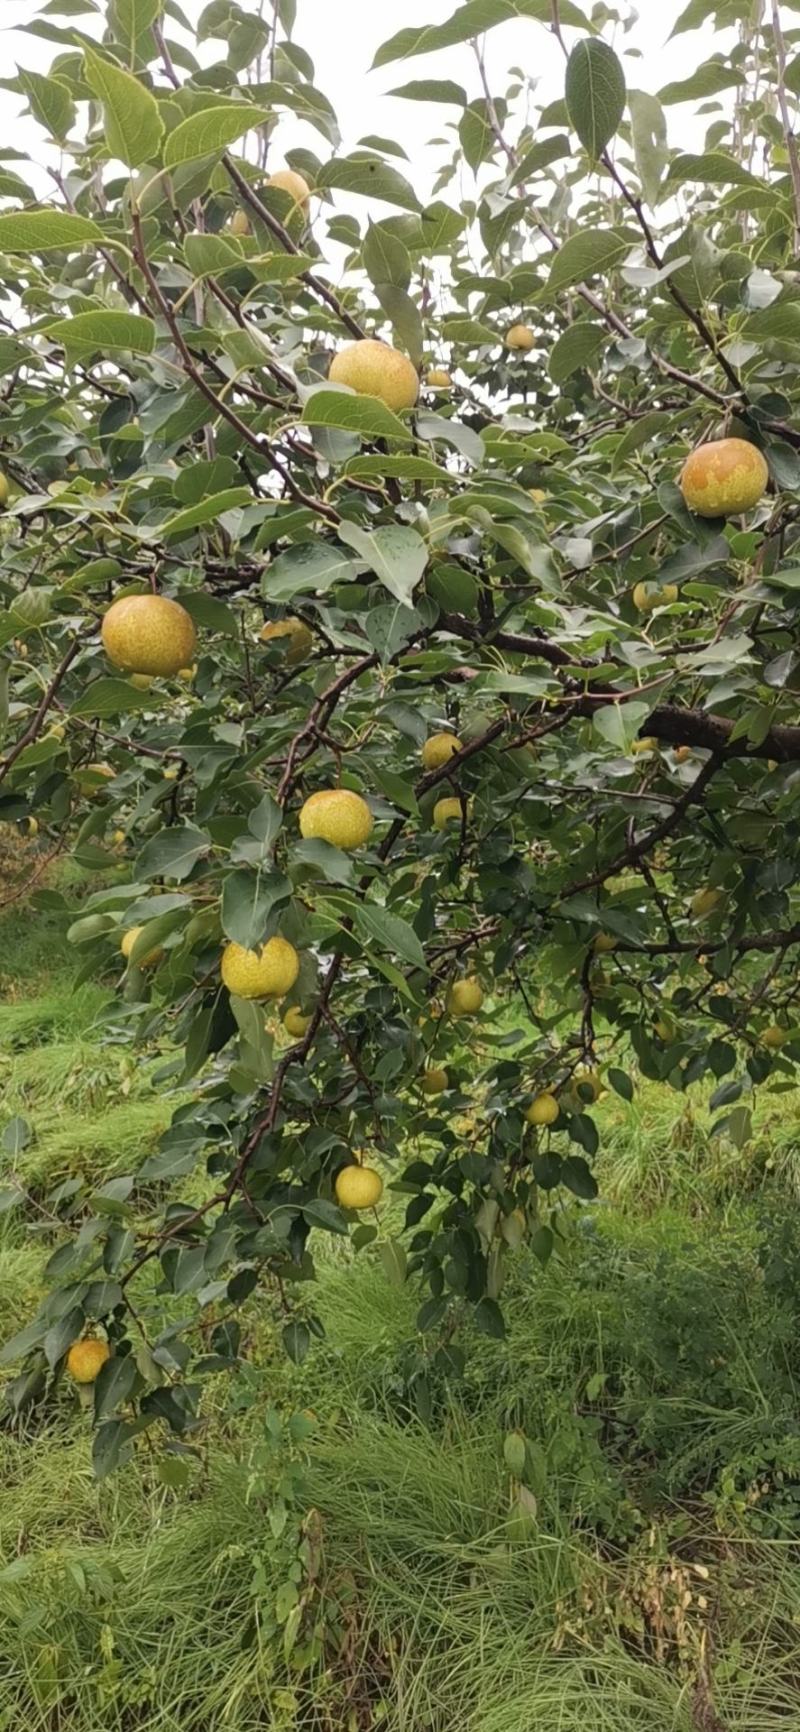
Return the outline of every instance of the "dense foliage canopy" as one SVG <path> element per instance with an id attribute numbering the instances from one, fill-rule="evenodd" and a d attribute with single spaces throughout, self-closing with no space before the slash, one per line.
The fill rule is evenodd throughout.
<path id="1" fill-rule="evenodd" d="M 396 1280 L 420 1284 L 418 1387 L 429 1358 L 459 1374 L 461 1319 L 501 1335 L 503 1271 L 523 1237 L 545 1263 L 596 1191 L 594 1102 L 602 1086 L 630 1098 L 639 1071 L 682 1090 L 711 1077 L 720 1133 L 746 1144 L 754 1089 L 789 1087 L 799 1055 L 797 949 L 800 423 L 800 165 L 795 141 L 800 31 L 754 0 L 692 0 L 677 28 L 736 25 L 727 47 L 657 98 L 633 87 L 624 16 L 564 0 L 465 0 L 444 25 L 407 27 L 379 50 L 376 66 L 411 70 L 395 94 L 442 104 L 441 170 L 431 203 L 419 200 L 393 141 L 369 136 L 348 154 L 296 26 L 294 0 L 274 0 L 274 14 L 213 0 L 192 31 L 174 0 L 50 0 L 29 28 L 54 46 L 52 69 L 9 79 L 42 129 L 51 197 L 17 150 L 1 149 L 0 458 L 8 483 L 0 556 L 0 634 L 4 727 L 0 820 L 37 833 L 35 861 L 13 892 L 59 907 L 49 863 L 69 851 L 92 882 L 73 937 L 80 975 L 108 981 L 107 1039 L 162 1051 L 161 1082 L 178 1104 L 158 1150 L 90 1194 L 77 1175 L 43 1198 L 24 1191 L 23 1123 L 7 1126 L 4 1204 L 65 1225 L 45 1306 L 5 1353 L 23 1366 L 9 1390 L 19 1409 L 65 1370 L 94 1383 L 97 1472 L 104 1473 L 155 1423 L 191 1437 L 205 1374 L 235 1364 L 242 1340 L 237 1310 L 256 1290 L 271 1295 L 295 1360 L 319 1331 L 311 1282 L 317 1236 L 347 1233 Z M 492 89 L 481 34 L 511 17 L 529 19 L 531 66 L 545 31 L 564 47 L 564 96 L 544 106 L 525 71 Z M 402 1234 L 357 1213 L 381 1191 L 374 1169 L 406 1204 Z M 451 82 L 436 49 L 472 45 L 474 88 Z M 669 139 L 665 110 L 695 102 L 696 151 Z M 682 495 L 679 476 L 693 448 L 732 436 L 730 474 L 703 452 Z M 279 155 L 283 112 L 307 121 L 310 144 Z"/>

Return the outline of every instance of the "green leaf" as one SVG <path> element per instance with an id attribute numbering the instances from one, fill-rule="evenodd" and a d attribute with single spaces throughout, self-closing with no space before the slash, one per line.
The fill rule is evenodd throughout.
<path id="1" fill-rule="evenodd" d="M 155 325 L 151 319 L 131 312 L 99 310 L 75 314 L 42 327 L 44 334 L 52 341 L 62 345 L 70 358 L 99 352 L 103 354 L 121 350 L 146 355 L 152 353 L 155 342 Z"/>
<path id="2" fill-rule="evenodd" d="M 246 132 L 261 125 L 270 118 L 270 111 L 244 102 L 231 102 L 224 105 L 203 109 L 184 120 L 167 137 L 164 148 L 163 159 L 165 169 L 171 170 L 186 163 L 222 153 Z"/>
<path id="3" fill-rule="evenodd" d="M 597 1183 L 587 1163 L 582 1156 L 570 1155 L 563 1160 L 561 1171 L 561 1182 L 578 1198 L 585 1201 L 592 1201 L 598 1196 Z"/>
<path id="4" fill-rule="evenodd" d="M 570 122 L 591 159 L 598 160 L 618 129 L 624 112 L 626 96 L 625 76 L 621 64 L 614 50 L 600 38 L 585 38 L 577 43 L 570 54 L 566 71 L 565 96 Z"/>
<path id="5" fill-rule="evenodd" d="M 88 47 L 83 55 L 87 83 L 102 102 L 106 138 L 110 154 L 132 169 L 155 160 L 160 147 L 164 126 L 156 100 L 150 91 L 136 78 Z"/>
<path id="6" fill-rule="evenodd" d="M 491 104 L 483 97 L 474 100 L 465 107 L 459 125 L 459 137 L 465 159 L 474 174 L 482 163 L 490 159 L 497 147 L 495 128 L 498 124 L 502 125 L 506 117 L 506 104 L 499 100 Z"/>
<path id="7" fill-rule="evenodd" d="M 308 838 L 296 843 L 292 851 L 292 863 L 298 862 L 309 865 L 321 872 L 326 881 L 349 886 L 355 881 L 355 870 L 352 860 L 340 849 L 322 839 Z"/>
<path id="8" fill-rule="evenodd" d="M 53 209 L 32 212 L 0 214 L 0 253 L 17 253 L 32 255 L 56 250 L 73 251 L 82 249 L 87 243 L 104 242 L 103 230 L 90 219 Z"/>
<path id="9" fill-rule="evenodd" d="M 711 185 L 748 186 L 759 190 L 764 186 L 762 182 L 734 158 L 720 152 L 708 152 L 704 154 L 686 154 L 677 156 L 670 165 L 666 178 L 666 188 L 670 190 L 688 181 Z"/>
<path id="10" fill-rule="evenodd" d="M 223 886 L 221 916 L 223 931 L 228 938 L 248 949 L 253 949 L 265 940 L 267 933 L 267 923 L 274 908 L 288 901 L 291 891 L 290 882 L 280 873 L 240 869 L 226 876 Z"/>
<path id="11" fill-rule="evenodd" d="M 244 262 L 242 248 L 221 234 L 211 233 L 191 233 L 186 235 L 183 244 L 184 255 L 188 267 L 194 277 L 200 279 L 207 275 L 219 275 L 231 268 L 241 269 Z"/>
<path id="12" fill-rule="evenodd" d="M 70 1308 L 49 1328 L 44 1338 L 43 1347 L 49 1367 L 54 1368 L 81 1334 L 86 1319 L 82 1305 L 78 1305 Z"/>
<path id="13" fill-rule="evenodd" d="M 301 275 L 315 264 L 316 260 L 311 254 L 304 253 L 288 254 L 284 252 L 275 252 L 246 257 L 246 267 L 256 278 L 259 283 L 287 283 L 293 278 Z"/>
<path id="14" fill-rule="evenodd" d="M 324 385 L 311 391 L 303 407 L 302 420 L 309 425 L 345 429 L 369 438 L 380 437 L 410 442 L 412 437 L 411 430 L 378 398 L 352 392 L 346 388 Z"/>
<path id="15" fill-rule="evenodd" d="M 101 718 L 154 707 L 153 694 L 138 689 L 122 678 L 111 676 L 103 676 L 86 686 L 70 709 L 70 714 L 79 717 L 96 717 Z"/>
<path id="16" fill-rule="evenodd" d="M 412 927 L 403 919 L 371 903 L 361 903 L 357 908 L 355 916 L 356 927 L 368 943 L 375 943 L 400 957 L 411 965 L 422 969 L 426 968 L 425 956 L 418 938 Z"/>
<path id="17" fill-rule="evenodd" d="M 239 487 L 226 489 L 206 498 L 176 514 L 160 525 L 156 533 L 161 537 L 182 537 L 191 530 L 209 522 L 216 521 L 226 512 L 253 503 L 253 495 L 249 487 Z"/>
<path id="18" fill-rule="evenodd" d="M 273 1074 L 273 1039 L 265 1024 L 263 1005 L 255 1001 L 243 999 L 234 994 L 229 994 L 229 1006 L 237 1025 L 241 1039 L 239 1044 L 238 1063 L 258 1082 L 269 1082 Z"/>
<path id="19" fill-rule="evenodd" d="M 283 810 L 267 791 L 263 796 L 260 802 L 249 812 L 247 820 L 248 830 L 265 848 L 269 848 L 280 831 L 283 820 Z"/>
<path id="20" fill-rule="evenodd" d="M 710 60 L 699 67 L 686 79 L 670 83 L 661 89 L 659 96 L 661 103 L 666 105 L 683 102 L 703 100 L 741 83 L 744 76 L 743 72 L 720 60 Z"/>
<path id="21" fill-rule="evenodd" d="M 297 1319 L 293 1319 L 283 1327 L 282 1338 L 284 1349 L 294 1364 L 302 1364 L 308 1353 L 311 1342 L 311 1333 L 306 1323 Z"/>
<path id="22" fill-rule="evenodd" d="M 607 1074 L 607 1079 L 610 1085 L 619 1096 L 629 1102 L 633 1100 L 634 1094 L 634 1088 L 631 1078 L 627 1073 L 616 1067 L 609 1067 Z"/>
<path id="23" fill-rule="evenodd" d="M 397 524 L 382 525 L 371 532 L 345 520 L 338 526 L 338 537 L 354 550 L 376 574 L 387 590 L 403 605 L 410 605 L 414 589 L 424 573 L 428 559 L 428 548 L 417 531 L 408 526 Z"/>
<path id="24" fill-rule="evenodd" d="M 96 1421 L 103 1420 L 118 1407 L 129 1399 L 136 1384 L 138 1375 L 135 1360 L 132 1355 L 122 1356 L 113 1355 L 102 1367 L 94 1386 L 94 1412 Z"/>
<path id="25" fill-rule="evenodd" d="M 427 79 L 410 82 L 387 93 L 389 96 L 411 100 L 439 103 L 447 103 L 463 108 L 467 102 L 467 95 L 462 86 L 448 80 Z"/>
<path id="26" fill-rule="evenodd" d="M 0 1345 L 0 1366 L 10 1364 L 25 1357 L 34 1347 L 38 1347 L 42 1342 L 46 1332 L 46 1325 L 39 1316 L 12 1337 L 5 1340 Z"/>
<path id="27" fill-rule="evenodd" d="M 76 111 L 71 92 L 67 84 L 54 77 L 49 77 L 33 71 L 19 68 L 19 85 L 27 97 L 31 113 L 39 124 L 57 141 L 64 142 L 74 122 Z"/>
<path id="28" fill-rule="evenodd" d="M 130 1434 L 128 1426 L 124 1420 L 112 1419 L 103 1423 L 95 1433 L 92 1446 L 92 1467 L 95 1478 L 100 1482 L 116 1469 L 121 1460 L 123 1446 Z"/>
<path id="29" fill-rule="evenodd" d="M 689 4 L 679 17 L 672 30 L 671 37 L 699 27 L 709 19 L 719 10 L 722 0 L 690 0 Z M 748 4 L 750 0 L 744 0 L 744 6 Z M 744 18 L 745 12 L 743 8 L 742 14 Z"/>
<path id="30" fill-rule="evenodd" d="M 667 162 L 667 136 L 666 121 L 660 104 L 657 98 L 646 92 L 630 91 L 628 100 L 631 118 L 632 136 L 636 167 L 645 201 L 653 207 L 658 201 L 660 189 Z"/>
<path id="31" fill-rule="evenodd" d="M 611 466 L 613 471 L 617 470 L 632 452 L 664 433 L 671 418 L 667 411 L 652 410 L 631 423 L 621 437 L 613 453 Z"/>
<path id="32" fill-rule="evenodd" d="M 209 495 L 218 493 L 237 484 L 240 477 L 238 466 L 232 457 L 217 456 L 205 461 L 195 461 L 180 470 L 173 485 L 173 492 L 181 505 L 188 506 L 199 502 Z M 190 590 L 180 596 L 182 605 L 186 606 L 195 592 Z"/>
<path id="33" fill-rule="evenodd" d="M 186 922 L 190 912 L 189 906 L 185 902 L 181 908 L 169 910 L 152 919 L 146 920 L 131 949 L 129 960 L 130 966 L 136 966 L 155 949 L 159 947 L 163 939 Z"/>
<path id="34" fill-rule="evenodd" d="M 420 212 L 422 208 L 414 190 L 398 171 L 384 162 L 382 158 L 364 153 L 359 153 L 346 157 L 337 157 L 321 168 L 316 184 L 320 190 L 336 189 L 363 196 L 378 199 L 412 212 Z"/>
<path id="35" fill-rule="evenodd" d="M 561 384 L 576 372 L 589 367 L 606 343 L 608 336 L 607 327 L 594 324 L 587 320 L 579 320 L 567 328 L 555 342 L 549 356 L 549 371 L 554 383 Z"/>
<path id="36" fill-rule="evenodd" d="M 428 442 L 434 443 L 438 441 L 451 445 L 474 466 L 482 463 L 486 453 L 483 440 L 473 428 L 458 421 L 427 411 L 418 411 L 416 417 L 416 427 L 419 437 Z"/>
<path id="37" fill-rule="evenodd" d="M 628 253 L 637 240 L 633 231 L 587 229 L 572 236 L 563 244 L 555 256 L 548 279 L 547 288 L 551 293 L 555 293 L 595 275 L 606 273 Z"/>
<path id="38" fill-rule="evenodd" d="M 385 1277 L 390 1286 L 398 1288 L 405 1284 L 407 1273 L 407 1258 L 404 1246 L 396 1237 L 380 1242 L 378 1250 Z"/>
<path id="39" fill-rule="evenodd" d="M 503 1452 L 505 1464 L 512 1476 L 517 1479 L 521 1479 L 525 1471 L 526 1453 L 526 1443 L 524 1435 L 519 1431 L 512 1431 L 504 1438 Z"/>
<path id="40" fill-rule="evenodd" d="M 779 299 L 768 306 L 755 311 L 746 319 L 742 328 L 743 336 L 753 342 L 761 342 L 771 340 L 800 344 L 800 301 Z"/>
<path id="41" fill-rule="evenodd" d="M 360 455 L 349 460 L 344 467 L 344 473 L 355 478 L 388 477 L 406 480 L 419 480 L 439 483 L 453 481 L 446 469 L 429 458 L 417 456 L 371 454 Z"/>
<path id="42" fill-rule="evenodd" d="M 381 284 L 390 284 L 403 290 L 407 289 L 411 279 L 411 262 L 409 253 L 403 243 L 386 224 L 376 224 L 370 221 L 362 248 L 362 259 L 366 272 L 374 286 Z"/>
<path id="43" fill-rule="evenodd" d="M 502 1312 L 497 1302 L 493 1299 L 485 1297 L 476 1306 L 473 1315 L 476 1328 L 482 1333 L 499 1340 L 504 1339 L 506 1331 Z"/>
<path id="44" fill-rule="evenodd" d="M 207 832 L 188 825 L 165 828 L 148 841 L 136 860 L 136 875 L 144 880 L 156 877 L 162 877 L 180 882 L 189 875 L 197 861 L 210 848 L 211 840 Z"/>
<path id="45" fill-rule="evenodd" d="M 31 1143 L 33 1134 L 29 1124 L 22 1116 L 14 1115 L 5 1126 L 2 1136 L 2 1147 L 4 1152 L 15 1158 Z"/>
<path id="46" fill-rule="evenodd" d="M 426 592 L 445 612 L 456 612 L 473 619 L 476 615 L 480 593 L 480 585 L 476 577 L 462 566 L 444 563 L 433 566 L 426 577 Z"/>
<path id="47" fill-rule="evenodd" d="M 597 711 L 593 718 L 593 726 L 596 732 L 614 748 L 624 754 L 628 753 L 649 711 L 649 706 L 640 702 L 610 704 Z"/>
<path id="48" fill-rule="evenodd" d="M 396 337 L 407 350 L 411 360 L 417 368 L 422 361 L 425 339 L 422 317 L 416 302 L 402 289 L 392 284 L 380 283 L 375 288 L 377 299 L 390 320 Z"/>
<path id="49" fill-rule="evenodd" d="M 343 1235 L 349 1234 L 348 1220 L 341 1208 L 335 1203 L 324 1198 L 316 1198 L 303 1204 L 303 1212 L 310 1225 L 319 1227 L 323 1230 Z"/>
<path id="50" fill-rule="evenodd" d="M 467 0 L 443 24 L 414 26 L 403 29 L 379 47 L 373 61 L 373 69 L 394 61 L 430 52 L 467 41 L 503 22 L 521 19 L 530 19 L 549 25 L 552 18 L 551 0 Z M 559 13 L 561 24 L 586 28 L 587 18 L 571 0 L 560 0 Z"/>
<path id="51" fill-rule="evenodd" d="M 314 592 L 324 594 L 335 585 L 353 581 L 357 574 L 356 565 L 333 543 L 320 539 L 293 546 L 278 556 L 263 574 L 261 582 L 262 593 L 265 599 L 272 602 L 287 602 L 302 594 Z"/>
<path id="52" fill-rule="evenodd" d="M 158 18 L 162 10 L 162 0 L 109 0 L 109 23 L 113 32 L 115 39 L 130 46 L 135 46 Z M 85 5 L 81 4 L 80 11 L 86 10 Z"/>

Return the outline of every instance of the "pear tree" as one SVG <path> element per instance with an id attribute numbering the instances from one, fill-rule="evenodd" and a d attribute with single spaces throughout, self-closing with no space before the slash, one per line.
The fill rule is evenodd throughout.
<path id="1" fill-rule="evenodd" d="M 172 1122 L 130 1171 L 113 1164 L 34 1194 L 22 1153 L 6 1152 L 2 1198 L 52 1240 L 42 1306 L 4 1351 L 13 1410 L 49 1400 L 62 1378 L 92 1386 L 97 1474 L 132 1456 L 143 1433 L 186 1449 L 201 1426 L 203 1380 L 235 1370 L 253 1309 L 271 1314 L 292 1358 L 326 1350 L 312 1276 L 325 1236 L 339 1236 L 419 1295 L 412 1387 L 423 1412 L 433 1378 L 459 1377 L 473 1331 L 503 1335 L 513 1261 L 526 1242 L 528 1277 L 564 1252 L 578 1215 L 597 1195 L 603 1092 L 631 1100 L 642 1078 L 710 1097 L 715 1133 L 746 1145 L 756 1097 L 793 1088 L 800 1054 L 798 1007 L 800 364 L 799 24 L 787 8 L 692 0 L 677 23 L 691 61 L 695 29 L 714 20 L 720 44 L 706 63 L 653 96 L 629 44 L 627 11 L 564 0 L 461 0 L 444 24 L 410 23 L 379 48 L 373 75 L 402 102 L 441 104 L 434 196 L 421 197 L 391 137 L 345 146 L 293 0 L 211 0 L 192 27 L 174 0 L 105 0 L 84 16 L 50 2 L 29 26 L 51 67 L 4 80 L 39 132 L 35 158 L 0 150 L 0 695 L 0 822 L 36 837 L 2 899 L 64 914 L 77 978 L 105 983 L 107 1036 L 152 1061 Z M 548 39 L 564 76 L 545 96 L 525 68 L 493 74 L 510 15 L 528 31 L 530 70 Z M 305 143 L 282 148 L 286 115 Z M 456 45 L 466 82 L 447 77 Z"/>

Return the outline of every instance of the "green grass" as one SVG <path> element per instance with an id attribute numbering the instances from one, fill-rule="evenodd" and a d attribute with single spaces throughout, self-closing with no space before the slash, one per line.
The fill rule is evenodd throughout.
<path id="1" fill-rule="evenodd" d="M 177 1489 L 171 1483 L 176 1461 L 150 1433 L 134 1462 L 100 1485 L 91 1478 L 89 1417 L 68 1388 L 17 1427 L 0 1428 L 0 1732 L 353 1732 L 706 1732 L 694 1697 L 703 1643 L 709 1651 L 714 1701 L 726 1732 L 787 1732 L 800 1721 L 800 1585 L 795 1556 L 800 1479 L 796 1418 L 800 1396 L 800 1230 L 792 1206 L 798 1183 L 791 1133 L 777 1131 L 775 1099 L 759 1106 L 755 1141 L 741 1152 L 710 1136 L 707 1100 L 644 1085 L 630 1105 L 609 1094 L 602 1103 L 601 1201 L 574 1229 L 545 1272 L 524 1250 L 514 1257 L 506 1294 L 507 1340 L 472 1339 L 462 1382 L 446 1382 L 434 1361 L 421 1384 L 414 1335 L 417 1294 L 389 1287 L 375 1253 L 329 1248 L 313 1300 L 327 1333 L 298 1371 L 285 1361 L 267 1299 L 250 1299 L 243 1322 L 251 1350 L 237 1377 L 211 1383 L 201 1443 Z M 108 1036 L 102 991 L 73 987 L 61 916 L 15 912 L 0 923 L 6 1003 L 0 1008 L 4 1115 L 25 1117 L 33 1140 L 6 1164 L 37 1199 L 62 1178 L 81 1173 L 92 1182 L 124 1170 L 155 1142 L 173 1107 Z M 12 1334 L 30 1314 L 53 1240 L 45 1217 L 0 1215 L 0 1336 Z M 322 1654 L 302 1672 L 286 1665 L 275 1608 L 302 1541 L 308 1629 L 321 1624 Z M 503 1446 L 512 1427 L 527 1438 L 526 1482 L 536 1501 L 521 1517 Z M 266 1414 L 304 1409 L 314 1416 L 267 1448 Z M 289 1499 L 285 1530 L 272 1527 L 279 1493 Z"/>

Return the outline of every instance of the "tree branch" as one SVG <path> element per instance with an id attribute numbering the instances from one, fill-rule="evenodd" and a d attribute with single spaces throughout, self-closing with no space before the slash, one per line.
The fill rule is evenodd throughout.
<path id="1" fill-rule="evenodd" d="M 80 647 L 80 638 L 75 638 L 63 657 L 38 706 L 30 723 L 0 765 L 0 783 L 4 780 L 13 765 L 27 746 L 35 741 L 45 720 L 48 711 L 62 682 Z"/>
<path id="2" fill-rule="evenodd" d="M 777 94 L 789 162 L 794 206 L 794 255 L 800 251 L 800 158 L 796 136 L 792 126 L 787 94 L 785 45 L 780 17 L 779 0 L 772 0 L 772 23 L 777 65 Z"/>
<path id="3" fill-rule="evenodd" d="M 720 755 L 712 754 L 702 767 L 693 782 L 676 802 L 671 811 L 637 841 L 631 843 L 601 869 L 583 879 L 569 885 L 560 893 L 559 900 L 563 901 L 575 895 L 600 886 L 610 877 L 630 866 L 634 866 L 655 847 L 676 829 L 690 806 L 701 799 L 709 782 L 722 763 Z"/>
<path id="4" fill-rule="evenodd" d="M 300 250 L 284 226 L 268 209 L 252 188 L 231 157 L 226 153 L 222 159 L 223 166 L 242 197 L 259 219 L 276 237 L 287 252 L 297 254 Z M 349 332 L 357 339 L 363 339 L 368 334 L 354 316 L 346 309 L 333 290 L 310 270 L 300 272 L 300 278 L 317 298 L 329 306 Z"/>
<path id="5" fill-rule="evenodd" d="M 298 485 L 266 435 L 255 431 L 211 387 L 198 367 L 186 342 L 171 304 L 163 292 L 147 257 L 144 247 L 140 214 L 136 211 L 132 213 L 133 251 L 159 311 L 167 325 L 187 375 L 218 414 L 230 424 L 242 439 L 268 461 L 281 477 L 290 496 L 296 501 L 336 525 L 340 520 L 339 513 L 325 502 L 305 493 Z"/>

